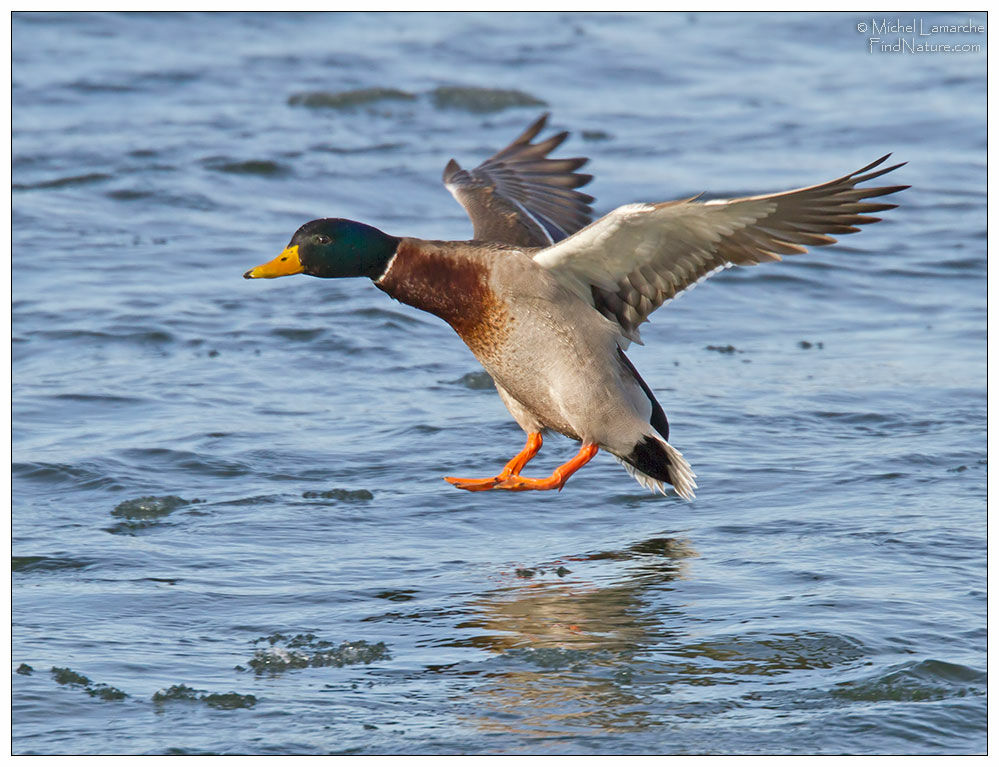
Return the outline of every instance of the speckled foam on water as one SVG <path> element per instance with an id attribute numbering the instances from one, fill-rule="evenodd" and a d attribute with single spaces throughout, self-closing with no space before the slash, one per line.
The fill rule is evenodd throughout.
<path id="1" fill-rule="evenodd" d="M 864 15 L 438 15 L 14 14 L 12 35 L 13 355 L 13 752 L 19 754 L 250 754 L 981 753 L 985 751 L 986 209 L 985 53 L 872 53 L 858 27 Z M 837 245 L 755 268 L 725 270 L 656 314 L 630 355 L 670 417 L 671 439 L 699 476 L 696 503 L 651 495 L 602 454 L 555 494 L 462 494 L 440 478 L 493 474 L 524 442 L 472 355 L 441 321 L 393 302 L 365 280 L 243 281 L 241 272 L 276 255 L 301 223 L 324 215 L 359 219 L 393 233 L 460 240 L 472 227 L 439 181 L 448 158 L 471 168 L 545 110 L 555 130 L 573 130 L 563 156 L 589 156 L 598 213 L 629 202 L 767 192 L 828 180 L 894 151 L 901 207 Z M 540 475 L 576 451 L 570 442 L 552 437 L 536 461 Z M 965 24 L 965 15 L 923 15 L 926 24 Z"/>

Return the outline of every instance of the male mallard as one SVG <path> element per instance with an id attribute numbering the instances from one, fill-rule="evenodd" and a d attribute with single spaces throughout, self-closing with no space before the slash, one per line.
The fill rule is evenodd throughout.
<path id="1" fill-rule="evenodd" d="M 373 227 L 345 219 L 318 219 L 301 226 L 278 258 L 244 273 L 245 278 L 270 278 L 299 273 L 325 278 L 367 276 L 392 298 L 440 316 L 454 328 L 493 379 L 501 399 L 528 436 L 526 446 L 495 476 L 482 479 L 444 478 L 464 490 L 560 490 L 570 476 L 603 449 L 613 454 L 643 486 L 664 493 L 668 482 L 682 498 L 692 500 L 695 475 L 679 451 L 668 443 L 669 427 L 663 409 L 624 353 L 630 341 L 641 343 L 637 328 L 661 304 L 724 267 L 761 263 L 836 241 L 828 235 L 857 232 L 857 225 L 881 220 L 868 214 L 897 207 L 892 204 L 861 202 L 908 188 L 904 186 L 856 188 L 860 184 L 901 166 L 876 169 L 889 154 L 853 173 L 820 185 L 769 195 L 701 202 L 693 198 L 671 202 L 626 204 L 590 224 L 592 197 L 576 190 L 593 178 L 576 172 L 588 158 L 552 159 L 547 156 L 569 136 L 566 131 L 532 144 L 549 117 L 544 114 L 512 143 L 470 172 L 452 160 L 445 167 L 443 183 L 466 210 L 475 228 L 473 241 L 436 241 L 391 236 Z M 545 430 L 557 432 L 583 443 L 577 455 L 544 480 L 520 476 L 525 466 L 539 451 Z"/>

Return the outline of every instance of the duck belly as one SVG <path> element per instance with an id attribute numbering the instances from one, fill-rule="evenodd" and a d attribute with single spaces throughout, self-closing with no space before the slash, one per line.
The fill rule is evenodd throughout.
<path id="1" fill-rule="evenodd" d="M 621 364 L 616 336 L 606 320 L 591 309 L 592 317 L 584 317 L 570 326 L 548 317 L 519 318 L 511 326 L 502 354 L 479 359 L 506 396 L 514 400 L 519 409 L 507 402 L 508 408 L 523 429 L 532 430 L 524 411 L 541 427 L 587 443 L 593 443 L 613 453 L 628 453 L 640 435 L 648 431 L 652 405 L 633 375 Z"/>

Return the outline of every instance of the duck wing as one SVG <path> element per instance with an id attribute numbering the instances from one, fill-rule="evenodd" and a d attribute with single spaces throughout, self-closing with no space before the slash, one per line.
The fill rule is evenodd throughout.
<path id="1" fill-rule="evenodd" d="M 564 142 L 569 134 L 564 131 L 534 144 L 530 143 L 544 127 L 549 116 L 546 112 L 509 145 L 472 170 L 465 170 L 452 158 L 443 172 L 443 184 L 466 210 L 473 224 L 475 239 L 516 245 L 542 247 L 559 241 L 589 223 L 591 219 L 593 197 L 576 190 L 591 180 L 593 176 L 574 172 L 587 162 L 588 158 L 551 159 L 547 155 Z"/>
<path id="2" fill-rule="evenodd" d="M 731 266 L 781 260 L 781 256 L 806 252 L 806 246 L 821 246 L 837 242 L 831 235 L 860 231 L 857 226 L 882 220 L 868 214 L 892 209 L 898 205 L 863 200 L 895 193 L 908 186 L 858 187 L 860 183 L 882 176 L 906 163 L 876 169 L 891 155 L 887 155 L 853 173 L 819 185 L 774 194 L 703 202 L 696 198 L 652 204 L 641 203 L 622 206 L 562 241 L 535 253 L 534 260 L 554 274 L 558 280 L 619 326 L 624 339 L 642 343 L 637 329 L 657 307 L 716 272 Z"/>

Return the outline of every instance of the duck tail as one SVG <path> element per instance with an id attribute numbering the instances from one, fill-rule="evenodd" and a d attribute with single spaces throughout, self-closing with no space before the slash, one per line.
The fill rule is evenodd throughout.
<path id="1" fill-rule="evenodd" d="M 665 483 L 671 484 L 678 495 L 688 501 L 694 500 L 695 474 L 680 452 L 659 436 L 646 435 L 637 443 L 627 456 L 614 456 L 641 485 L 655 492 L 666 494 Z"/>

